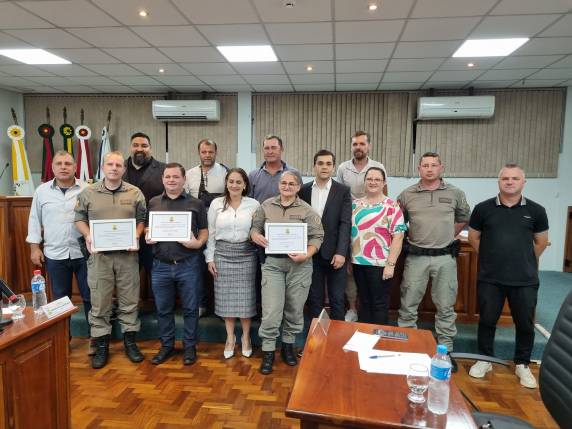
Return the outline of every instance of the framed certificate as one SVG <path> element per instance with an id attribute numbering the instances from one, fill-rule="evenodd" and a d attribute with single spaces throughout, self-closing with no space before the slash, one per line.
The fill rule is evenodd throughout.
<path id="1" fill-rule="evenodd" d="M 266 254 L 286 254 L 290 253 L 295 254 L 307 254 L 307 223 L 265 223 L 265 236 L 269 243 L 266 249 Z"/>
<path id="2" fill-rule="evenodd" d="M 92 239 L 92 251 L 104 251 L 125 250 L 138 247 L 136 232 L 136 219 L 132 218 L 130 219 L 116 219 L 94 220 L 89 220 L 90 232 Z"/>
<path id="3" fill-rule="evenodd" d="M 148 235 L 150 240 L 158 242 L 175 241 L 189 241 L 191 237 L 192 212 L 176 211 L 151 211 L 149 214 L 149 230 Z"/>

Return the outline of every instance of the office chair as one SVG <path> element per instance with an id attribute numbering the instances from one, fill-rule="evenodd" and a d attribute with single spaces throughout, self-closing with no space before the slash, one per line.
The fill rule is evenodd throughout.
<path id="1" fill-rule="evenodd" d="M 539 377 L 539 387 L 542 400 L 545 406 L 558 425 L 564 429 L 572 429 L 572 292 L 570 292 L 562 304 L 550 337 L 543 353 Z M 484 429 L 535 429 L 527 422 L 518 418 L 499 414 L 476 411 L 473 416 L 478 427 Z M 450 353 L 455 359 L 468 359 L 481 360 L 508 366 L 508 362 L 492 357 L 472 354 L 458 353 Z M 475 409 L 478 408 L 463 394 Z"/>

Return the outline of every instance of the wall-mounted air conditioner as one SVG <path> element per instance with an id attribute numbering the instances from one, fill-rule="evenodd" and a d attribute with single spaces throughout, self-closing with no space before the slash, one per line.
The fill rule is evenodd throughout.
<path id="1" fill-rule="evenodd" d="M 152 102 L 152 110 L 153 118 L 162 121 L 220 121 L 220 104 L 218 100 L 157 100 Z"/>
<path id="2" fill-rule="evenodd" d="M 495 96 L 459 96 L 457 97 L 420 97 L 418 101 L 418 106 L 417 119 L 422 120 L 457 119 L 464 119 L 468 118 L 477 119 L 491 118 L 494 114 L 495 104 Z"/>

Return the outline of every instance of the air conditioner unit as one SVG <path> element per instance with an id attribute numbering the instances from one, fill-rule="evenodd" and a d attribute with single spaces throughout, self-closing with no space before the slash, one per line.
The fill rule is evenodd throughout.
<path id="1" fill-rule="evenodd" d="M 217 100 L 157 100 L 152 102 L 152 110 L 153 118 L 162 121 L 220 121 L 220 102 Z"/>
<path id="2" fill-rule="evenodd" d="M 459 96 L 457 97 L 420 97 L 418 101 L 418 106 L 417 119 L 422 120 L 457 119 L 463 119 L 467 118 L 478 119 L 490 118 L 494 115 L 495 103 L 495 96 Z"/>

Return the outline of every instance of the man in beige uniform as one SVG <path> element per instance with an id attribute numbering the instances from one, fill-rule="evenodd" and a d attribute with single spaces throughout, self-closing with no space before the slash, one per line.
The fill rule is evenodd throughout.
<path id="1" fill-rule="evenodd" d="M 409 247 L 401 288 L 401 305 L 398 318 L 398 325 L 402 327 L 416 327 L 418 315 L 418 307 L 424 296 L 429 278 L 432 282 L 432 300 L 437 310 L 435 317 L 435 327 L 438 343 L 446 345 L 449 352 L 453 350 L 453 340 L 457 332 L 455 324 L 456 316 L 454 308 L 457 292 L 457 275 L 456 258 L 459 248 L 459 242 L 454 239 L 469 221 L 470 209 L 463 191 L 442 180 L 443 166 L 437 153 L 427 152 L 421 157 L 418 168 L 420 181 L 404 190 L 397 198 L 409 223 L 408 243 Z M 457 365 L 452 360 L 454 372 Z"/>
<path id="2" fill-rule="evenodd" d="M 88 283 L 91 294 L 92 306 L 89 316 L 92 337 L 96 348 L 96 353 L 92 358 L 92 368 L 103 368 L 107 363 L 111 330 L 110 318 L 112 310 L 112 297 L 115 289 L 119 306 L 117 314 L 124 336 L 125 352 L 132 363 L 140 362 L 144 359 L 135 342 L 135 337 L 140 328 L 140 322 L 138 317 L 139 279 L 137 248 L 117 251 L 94 252 L 92 248 L 92 239 L 89 226 L 89 220 L 112 219 L 136 219 L 137 228 L 136 230 L 137 242 L 145 227 L 146 208 L 145 199 L 140 189 L 121 180 L 125 169 L 123 155 L 119 152 L 108 152 L 104 158 L 103 171 L 105 176 L 103 180 L 87 188 L 79 194 L 75 211 L 75 225 L 85 239 L 87 248 L 91 254 L 87 262 L 88 272 Z"/>

